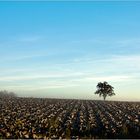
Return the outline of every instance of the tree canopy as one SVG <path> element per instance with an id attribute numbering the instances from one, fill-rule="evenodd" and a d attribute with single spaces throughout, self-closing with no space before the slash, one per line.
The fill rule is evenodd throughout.
<path id="1" fill-rule="evenodd" d="M 105 100 L 107 96 L 111 96 L 115 95 L 114 91 L 114 87 L 113 87 L 110 85 L 105 81 L 106 82 L 101 83 L 103 82 L 99 82 L 96 87 L 97 87 L 97 89 L 95 93 L 95 94 L 99 94 L 100 98 L 102 95 L 104 99 Z"/>

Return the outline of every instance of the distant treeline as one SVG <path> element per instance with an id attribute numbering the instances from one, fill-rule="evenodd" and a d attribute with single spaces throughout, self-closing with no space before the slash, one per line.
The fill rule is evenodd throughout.
<path id="1" fill-rule="evenodd" d="M 15 98 L 16 96 L 17 95 L 13 92 L 11 92 L 4 90 L 2 91 L 0 91 L 0 98 Z"/>

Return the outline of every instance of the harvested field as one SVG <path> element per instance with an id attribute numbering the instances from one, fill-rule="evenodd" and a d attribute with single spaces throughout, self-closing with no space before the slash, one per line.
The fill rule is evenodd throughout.
<path id="1" fill-rule="evenodd" d="M 79 138 L 140 138 L 140 102 L 124 102 L 108 101 L 102 102 L 104 101 L 85 100 L 55 99 L 32 98 L 0 98 L 0 138 L 50 138 L 55 139 L 66 138 L 70 138 L 74 139 Z"/>

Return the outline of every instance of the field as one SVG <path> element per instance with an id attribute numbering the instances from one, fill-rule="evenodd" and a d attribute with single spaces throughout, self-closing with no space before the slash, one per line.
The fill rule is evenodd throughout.
<path id="1" fill-rule="evenodd" d="M 16 98 L 0 98 L 0 138 L 49 138 L 53 139 L 70 138 L 74 139 L 89 138 L 140 138 L 140 102 L 123 102 L 107 101 L 81 100 L 52 99 L 34 98 Z"/>

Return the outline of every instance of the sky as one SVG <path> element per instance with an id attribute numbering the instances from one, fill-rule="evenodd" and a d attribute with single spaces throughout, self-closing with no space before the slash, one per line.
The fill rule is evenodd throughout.
<path id="1" fill-rule="evenodd" d="M 61 98 L 88 99 L 100 99 L 98 95 L 94 95 L 97 83 L 100 82 L 106 81 L 114 87 L 115 96 L 106 98 L 109 100 L 121 100 L 140 101 L 140 22 L 140 2 L 137 1 L 133 2 L 129 1 L 121 2 L 117 1 L 113 2 L 109 1 L 108 2 L 102 1 L 97 2 L 93 1 L 85 2 L 87 1 L 66 1 L 26 2 L 28 1 L 22 2 L 4 2 L 0 1 L 0 90 L 6 90 L 15 92 L 18 96 L 31 97 Z"/>

